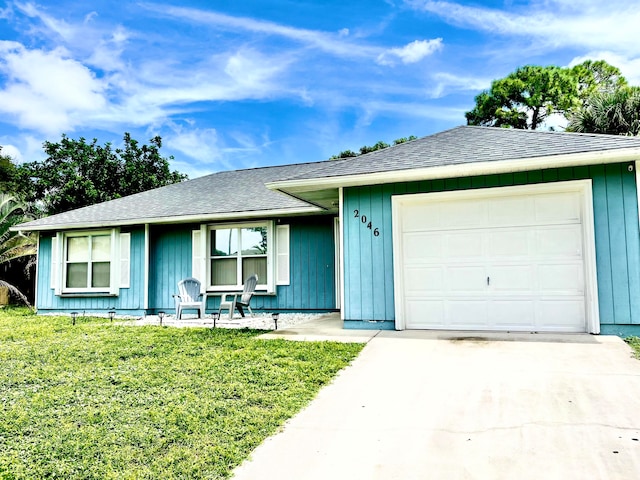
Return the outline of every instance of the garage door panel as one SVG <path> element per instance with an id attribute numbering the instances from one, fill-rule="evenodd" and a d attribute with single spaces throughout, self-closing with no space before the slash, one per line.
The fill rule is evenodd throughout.
<path id="1" fill-rule="evenodd" d="M 446 301 L 446 311 L 448 319 L 448 326 L 452 328 L 458 329 L 462 327 L 469 329 L 479 329 L 486 328 L 488 320 L 487 300 L 478 299 L 480 300 L 460 298 Z"/>
<path id="2" fill-rule="evenodd" d="M 484 257 L 483 240 L 483 231 L 471 231 L 462 233 L 453 233 L 444 235 L 443 260 L 452 260 L 457 262 L 478 259 Z"/>
<path id="3" fill-rule="evenodd" d="M 405 290 L 406 294 L 410 296 L 440 294 L 441 296 L 444 292 L 444 267 L 437 266 L 435 267 L 420 267 L 406 268 L 404 274 Z"/>
<path id="4" fill-rule="evenodd" d="M 563 264 L 552 264 L 542 265 L 538 267 L 538 279 L 540 292 L 545 295 L 579 294 L 580 295 L 584 293 L 584 271 L 582 263 L 567 263 Z"/>
<path id="5" fill-rule="evenodd" d="M 526 257 L 530 256 L 530 244 L 532 236 L 532 232 L 528 229 L 521 229 L 517 230 L 513 229 L 488 230 L 486 235 L 487 237 L 487 254 L 493 257 Z"/>
<path id="6" fill-rule="evenodd" d="M 545 223 L 581 223 L 581 200 L 580 195 L 576 192 L 560 192 L 552 194 L 538 195 L 534 196 L 535 206 L 535 217 L 536 223 L 544 224 Z"/>
<path id="7" fill-rule="evenodd" d="M 516 330 L 532 330 L 535 326 L 535 300 L 532 298 L 528 299 L 498 300 L 490 303 L 491 319 L 491 324 L 495 329 Z"/>
<path id="8" fill-rule="evenodd" d="M 582 234 L 580 225 L 568 225 L 566 226 L 540 227 L 535 233 L 536 251 L 538 257 L 573 257 L 582 258 Z"/>
<path id="9" fill-rule="evenodd" d="M 441 229 L 441 219 L 440 208 L 438 203 L 425 204 L 408 204 L 403 209 L 403 231 L 408 232 Z"/>
<path id="10" fill-rule="evenodd" d="M 401 246 L 398 263 L 403 284 L 399 293 L 405 324 L 409 328 L 441 328 L 481 330 L 560 331 L 586 331 L 585 275 L 582 215 L 583 199 L 581 191 L 548 191 L 546 185 L 544 193 L 532 192 L 532 187 L 514 187 L 507 196 L 504 189 L 488 189 L 485 197 L 468 197 L 464 192 L 459 199 L 437 194 L 417 195 L 415 199 L 402 204 L 399 211 Z"/>
<path id="11" fill-rule="evenodd" d="M 487 276 L 489 279 L 486 283 L 489 288 L 487 294 L 490 295 L 503 294 L 512 292 L 521 293 L 533 293 L 536 287 L 536 270 L 534 265 L 528 264 L 517 264 L 513 265 L 493 265 L 488 268 L 489 272 Z"/>
<path id="12" fill-rule="evenodd" d="M 439 263 L 443 255 L 443 236 L 432 233 L 411 233 L 404 236 L 403 243 L 403 252 L 406 264 L 433 262 L 434 261 Z"/>
<path id="13" fill-rule="evenodd" d="M 445 318 L 445 309 L 443 300 L 429 300 L 410 298 L 407 301 L 407 328 L 442 328 L 446 327 Z"/>
<path id="14" fill-rule="evenodd" d="M 454 294 L 462 294 L 468 292 L 484 292 L 486 289 L 486 275 L 484 265 L 479 266 L 453 266 L 446 269 L 445 281 L 447 292 Z"/>
<path id="15" fill-rule="evenodd" d="M 540 330 L 547 331 L 551 330 L 562 331 L 571 331 L 578 332 L 585 331 L 585 312 L 584 301 L 582 297 L 576 297 L 578 298 L 562 300 L 555 299 L 539 300 L 537 307 L 537 325 Z M 576 321 L 576 319 L 583 319 L 581 323 Z"/>
<path id="16" fill-rule="evenodd" d="M 470 200 L 455 201 L 439 203 L 440 208 L 441 220 L 440 224 L 442 229 L 470 228 L 481 226 L 487 223 L 488 207 L 487 202 L 483 200 L 478 201 Z"/>
<path id="17" fill-rule="evenodd" d="M 488 200 L 488 226 L 494 227 L 531 224 L 535 222 L 535 212 L 533 206 L 533 199 L 528 196 L 523 196 L 506 197 L 508 198 L 501 197 Z"/>

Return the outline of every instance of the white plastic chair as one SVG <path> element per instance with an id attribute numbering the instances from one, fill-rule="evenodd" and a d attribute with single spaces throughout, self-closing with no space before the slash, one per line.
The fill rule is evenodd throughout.
<path id="1" fill-rule="evenodd" d="M 222 296 L 218 313 L 220 316 L 223 309 L 228 309 L 229 313 L 229 319 L 233 318 L 234 309 L 238 309 L 240 314 L 243 319 L 245 315 L 242 307 L 246 307 L 251 317 L 253 317 L 253 313 L 249 304 L 255 290 L 258 279 L 258 274 L 252 274 L 245 282 L 242 294 L 236 293 L 226 293 Z"/>
<path id="2" fill-rule="evenodd" d="M 201 292 L 201 284 L 199 280 L 191 277 L 178 282 L 178 288 L 179 294 L 173 294 L 176 304 L 176 318 L 180 320 L 183 309 L 193 309 L 198 310 L 198 318 L 203 318 L 205 314 L 206 302 L 206 296 L 203 296 Z"/>

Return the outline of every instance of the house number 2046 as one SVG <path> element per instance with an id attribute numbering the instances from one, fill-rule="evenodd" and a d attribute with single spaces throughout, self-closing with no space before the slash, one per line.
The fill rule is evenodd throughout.
<path id="1" fill-rule="evenodd" d="M 354 218 L 358 219 L 359 218 L 362 225 L 367 227 L 366 228 L 370 230 L 371 230 L 373 235 L 377 238 L 380 234 L 380 232 L 378 228 L 373 226 L 372 222 L 368 220 L 367 216 L 364 214 L 360 214 L 360 210 L 356 209 L 354 211 Z"/>

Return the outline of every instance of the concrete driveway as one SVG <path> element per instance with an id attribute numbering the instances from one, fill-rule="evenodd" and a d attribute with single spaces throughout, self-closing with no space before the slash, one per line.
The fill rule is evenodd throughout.
<path id="1" fill-rule="evenodd" d="M 276 479 L 280 480 L 457 479 L 640 479 L 640 361 L 633 359 L 631 349 L 618 337 L 581 335 L 558 335 L 460 334 L 425 332 L 382 332 L 371 339 L 359 357 L 276 435 L 264 442 L 236 472 L 235 479 Z"/>

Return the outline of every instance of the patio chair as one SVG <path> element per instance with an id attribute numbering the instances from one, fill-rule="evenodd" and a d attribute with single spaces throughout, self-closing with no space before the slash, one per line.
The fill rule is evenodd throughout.
<path id="1" fill-rule="evenodd" d="M 232 319 L 234 311 L 236 307 L 243 319 L 245 315 L 243 308 L 245 306 L 253 318 L 253 313 L 249 304 L 255 290 L 258 279 L 258 274 L 254 274 L 245 280 L 243 291 L 243 293 L 226 293 L 222 295 L 218 314 L 221 315 L 222 309 L 228 309 L 229 313 L 229 319 Z"/>
<path id="2" fill-rule="evenodd" d="M 176 304 L 176 318 L 180 320 L 183 310 L 188 309 L 194 309 L 198 311 L 198 318 L 203 318 L 205 313 L 206 303 L 206 296 L 203 296 L 201 292 L 201 284 L 199 280 L 191 277 L 178 282 L 178 288 L 179 294 L 173 294 Z"/>

